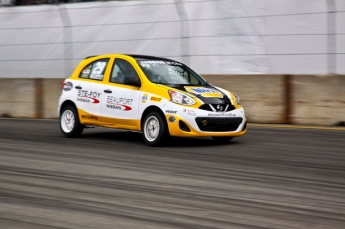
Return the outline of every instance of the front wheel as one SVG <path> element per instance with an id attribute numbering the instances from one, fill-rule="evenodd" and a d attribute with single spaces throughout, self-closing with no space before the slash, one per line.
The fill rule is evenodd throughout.
<path id="1" fill-rule="evenodd" d="M 165 121 L 161 115 L 159 113 L 155 112 L 151 112 L 145 117 L 143 125 L 143 136 L 145 141 L 147 145 L 152 146 L 156 146 L 164 142 L 168 135 L 167 126 Z"/>
<path id="2" fill-rule="evenodd" d="M 232 140 L 234 138 L 232 137 L 211 137 L 218 143 L 226 143 Z"/>
<path id="3" fill-rule="evenodd" d="M 64 108 L 63 109 L 60 116 L 60 128 L 63 134 L 67 137 L 76 137 L 80 136 L 83 131 L 84 127 L 81 123 L 80 125 L 78 114 L 75 108 L 71 106 L 68 106 Z"/>

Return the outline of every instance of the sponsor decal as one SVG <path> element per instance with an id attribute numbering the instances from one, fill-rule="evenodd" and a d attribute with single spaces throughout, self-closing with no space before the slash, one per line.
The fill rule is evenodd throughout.
<path id="1" fill-rule="evenodd" d="M 87 119 L 98 120 L 98 117 L 93 115 L 82 115 L 82 117 L 81 115 L 82 119 Z"/>
<path id="2" fill-rule="evenodd" d="M 208 116 L 213 117 L 236 117 L 236 114 L 228 113 L 209 113 Z"/>
<path id="3" fill-rule="evenodd" d="M 121 104 L 106 104 L 106 107 L 108 108 L 124 111 L 128 111 L 133 109 L 129 106 Z"/>
<path id="4" fill-rule="evenodd" d="M 176 114 L 178 112 L 176 111 L 170 110 L 166 110 L 166 113 L 172 114 Z"/>
<path id="5" fill-rule="evenodd" d="M 112 109 L 123 111 L 128 111 L 132 110 L 132 108 L 131 106 L 133 102 L 133 99 L 125 98 L 125 97 L 107 96 L 107 102 L 106 107 Z"/>
<path id="6" fill-rule="evenodd" d="M 184 109 L 183 112 L 184 112 L 188 115 L 192 116 L 196 116 L 196 112 L 194 110 Z"/>
<path id="7" fill-rule="evenodd" d="M 151 65 L 169 65 L 178 66 L 182 66 L 182 64 L 178 62 L 173 61 L 169 61 L 155 60 L 148 60 L 146 61 L 139 61 L 139 63 L 142 67 L 149 68 L 150 68 Z"/>
<path id="8" fill-rule="evenodd" d="M 89 78 L 91 79 L 102 80 L 103 78 L 103 74 L 102 74 L 107 64 L 107 62 L 101 61 L 97 62 L 93 65 L 93 68 Z"/>
<path id="9" fill-rule="evenodd" d="M 90 79 L 102 80 L 103 79 L 103 75 L 99 74 L 92 74 L 90 77 Z"/>
<path id="10" fill-rule="evenodd" d="M 73 84 L 70 82 L 65 82 L 63 88 L 64 91 L 69 91 L 73 88 Z"/>
<path id="11" fill-rule="evenodd" d="M 90 73 L 90 69 L 85 69 L 81 72 L 84 74 L 89 74 Z"/>
<path id="12" fill-rule="evenodd" d="M 132 105 L 133 101 L 133 99 L 129 99 L 124 97 L 108 96 L 107 97 L 107 103 L 123 104 L 126 105 Z"/>
<path id="13" fill-rule="evenodd" d="M 165 62 L 163 61 L 140 61 L 139 64 L 143 67 L 148 68 L 151 66 L 149 65 L 156 64 L 165 64 Z"/>
<path id="14" fill-rule="evenodd" d="M 173 61 L 165 61 L 164 60 L 165 64 L 177 66 L 183 66 L 181 63 Z"/>
<path id="15" fill-rule="evenodd" d="M 99 100 L 101 93 L 92 91 L 82 90 L 78 90 L 78 94 L 77 101 L 81 102 L 90 103 L 98 104 L 100 102 Z"/>
<path id="16" fill-rule="evenodd" d="M 78 97 L 77 100 L 79 102 L 91 103 L 98 104 L 99 102 L 99 100 L 94 98 L 90 98 L 86 97 L 88 98 Z"/>
<path id="17" fill-rule="evenodd" d="M 176 120 L 174 116 L 170 116 L 168 119 L 169 122 L 175 122 Z"/>
<path id="18" fill-rule="evenodd" d="M 157 102 L 161 102 L 162 98 L 157 97 L 153 97 L 153 95 L 150 99 L 150 101 Z"/>
<path id="19" fill-rule="evenodd" d="M 211 88 L 199 87 L 187 87 L 187 86 L 185 87 L 186 91 L 203 96 L 204 97 L 213 97 L 222 98 L 223 96 L 221 92 L 217 90 Z"/>
<path id="20" fill-rule="evenodd" d="M 148 98 L 148 94 L 144 94 L 142 97 L 142 103 L 145 103 L 146 102 Z"/>

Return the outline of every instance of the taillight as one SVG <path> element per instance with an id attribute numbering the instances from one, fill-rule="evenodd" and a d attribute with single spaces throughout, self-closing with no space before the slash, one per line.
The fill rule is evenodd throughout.
<path id="1" fill-rule="evenodd" d="M 61 91 L 64 87 L 65 81 L 65 78 L 62 82 L 62 84 Z"/>

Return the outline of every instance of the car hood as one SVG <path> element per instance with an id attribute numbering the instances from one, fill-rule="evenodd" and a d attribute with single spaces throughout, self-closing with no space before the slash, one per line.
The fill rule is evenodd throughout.
<path id="1" fill-rule="evenodd" d="M 175 85 L 160 85 L 158 86 L 164 87 L 168 89 L 177 89 L 185 92 L 192 97 L 195 97 L 199 99 L 206 104 L 218 104 L 231 103 L 231 101 L 229 97 L 224 93 L 216 88 L 210 85 L 206 86 L 195 86 Z"/>

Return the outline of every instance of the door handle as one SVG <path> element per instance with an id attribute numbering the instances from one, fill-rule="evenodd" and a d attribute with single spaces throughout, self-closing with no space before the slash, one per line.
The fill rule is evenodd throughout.
<path id="1" fill-rule="evenodd" d="M 108 89 L 103 91 L 106 93 L 112 93 L 112 91 Z"/>
<path id="2" fill-rule="evenodd" d="M 76 89 L 82 89 L 82 87 L 78 85 L 79 86 L 75 86 Z"/>

